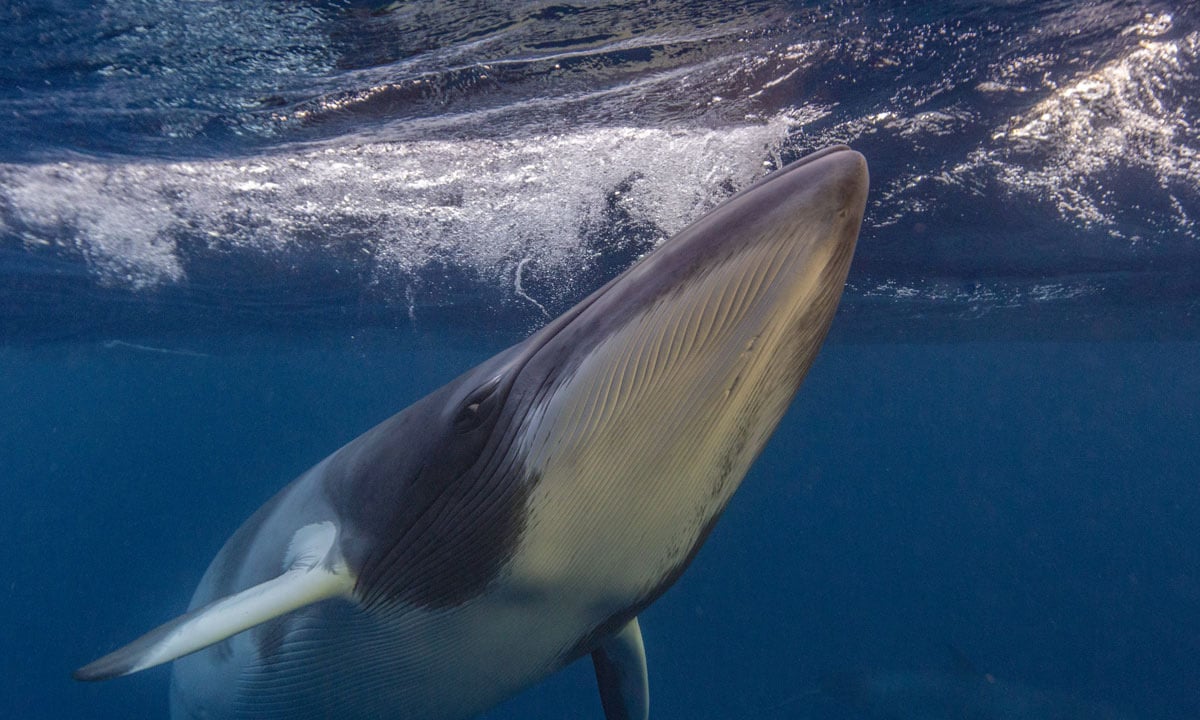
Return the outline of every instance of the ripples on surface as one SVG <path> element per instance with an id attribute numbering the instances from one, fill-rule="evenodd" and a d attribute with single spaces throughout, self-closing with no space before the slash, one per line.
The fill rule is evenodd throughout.
<path id="1" fill-rule="evenodd" d="M 760 3 L 656 3 L 632 12 L 625 5 L 319 4 L 140 3 L 115 0 L 98 6 L 17 2 L 0 11 L 0 37 L 11 54 L 0 75 L 0 111 L 14 123 L 0 147 L 0 312 L 17 333 L 138 325 L 149 317 L 271 324 L 283 313 L 338 322 L 405 323 L 451 308 L 527 324 L 567 304 L 726 196 L 782 163 L 830 142 L 850 142 L 871 159 L 874 191 L 845 306 L 850 335 L 1001 333 L 1019 316 L 1032 334 L 1195 334 L 1200 302 L 1200 254 L 1193 218 L 1200 209 L 1196 92 L 1200 38 L 1194 11 L 1168 3 L 957 3 L 934 8 L 863 2 L 808 7 Z"/>

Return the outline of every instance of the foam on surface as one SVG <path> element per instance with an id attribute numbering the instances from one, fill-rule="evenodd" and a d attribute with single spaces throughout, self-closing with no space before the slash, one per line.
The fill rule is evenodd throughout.
<path id="1" fill-rule="evenodd" d="M 436 264 L 467 268 L 488 280 L 515 283 L 518 263 L 535 262 L 545 271 L 569 272 L 587 250 L 580 235 L 611 203 L 668 236 L 759 175 L 787 137 L 790 120 L 783 114 L 763 124 L 712 130 L 610 128 L 570 135 L 533 136 L 510 140 L 400 142 L 318 147 L 238 159 L 171 161 L 80 161 L 0 166 L 0 200 L 9 208 L 8 233 L 18 229 L 25 243 L 77 249 L 103 281 L 139 288 L 186 279 L 186 253 L 219 253 L 237 249 L 279 254 L 298 249 L 357 257 L 380 273 L 417 274 Z"/>

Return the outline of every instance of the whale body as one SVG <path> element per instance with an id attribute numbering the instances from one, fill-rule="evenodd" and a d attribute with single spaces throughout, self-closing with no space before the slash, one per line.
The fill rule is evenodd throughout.
<path id="1" fill-rule="evenodd" d="M 646 658 L 636 617 L 684 572 L 789 405 L 828 331 L 844 286 L 863 216 L 868 185 L 866 160 L 846 147 L 832 147 L 790 164 L 727 200 L 524 341 L 486 361 L 345 445 L 285 487 L 246 521 L 212 561 L 185 614 L 74 673 L 81 680 L 107 679 L 173 661 L 170 710 L 174 720 L 224 720 L 230 718 L 453 720 L 473 717 L 575 660 L 591 655 L 607 719 L 646 719 L 649 705 Z"/>

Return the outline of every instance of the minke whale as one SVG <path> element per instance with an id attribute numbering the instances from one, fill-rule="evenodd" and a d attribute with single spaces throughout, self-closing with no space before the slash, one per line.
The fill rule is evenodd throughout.
<path id="1" fill-rule="evenodd" d="M 789 405 L 827 333 L 844 286 L 862 220 L 869 183 L 865 158 L 846 147 L 831 147 L 792 163 L 725 201 L 543 328 L 356 438 L 292 482 L 253 514 L 228 540 L 205 573 L 185 614 L 74 672 L 79 680 L 104 680 L 174 661 L 170 697 L 174 720 L 234 718 L 452 720 L 475 716 L 577 659 L 591 655 L 607 720 L 646 720 L 649 706 L 646 658 L 637 617 L 684 572 Z"/>

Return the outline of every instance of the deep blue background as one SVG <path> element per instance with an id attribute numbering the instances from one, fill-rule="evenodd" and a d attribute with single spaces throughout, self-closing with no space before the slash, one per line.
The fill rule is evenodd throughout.
<path id="1" fill-rule="evenodd" d="M 1194 2 L 874 2 L 665 2 L 637 11 L 621 4 L 581 6 L 254 2 L 16 0 L 0 4 L 0 510 L 0 718 L 166 718 L 167 669 L 91 686 L 70 681 L 70 671 L 179 613 L 223 540 L 268 496 L 335 448 L 546 321 L 530 298 L 557 312 L 650 249 L 666 232 L 643 207 L 648 176 L 678 197 L 726 194 L 768 168 L 830 142 L 848 141 L 871 161 L 872 194 L 855 264 L 832 335 L 790 413 L 685 578 L 643 616 L 655 719 L 891 719 L 816 692 L 831 672 L 955 676 L 955 649 L 1018 693 L 1046 691 L 1119 708 L 1127 718 L 1200 718 L 1200 197 L 1200 27 Z M 437 235 L 457 208 L 506 207 L 463 227 L 487 233 L 526 186 L 504 181 L 543 154 L 530 188 L 565 186 L 563 201 L 520 204 L 534 233 L 496 255 L 474 236 Z M 489 718 L 600 718 L 591 669 L 582 662 L 490 713 Z M 292 169 L 315 152 L 349 163 L 383 157 L 328 193 Z M 221 185 L 253 178 L 278 183 L 281 195 L 220 195 Z M 409 184 L 389 172 L 405 157 L 418 157 L 429 171 Z M 359 215 L 344 199 L 379 187 L 382 209 Z M 441 241 L 425 264 L 396 263 L 429 237 Z M 557 235 L 552 221 L 580 205 L 586 222 Z M 613 143 L 613 134 L 661 131 L 653 145 Z M 461 174 L 430 202 L 422 181 Z M 163 256 L 178 264 L 178 276 L 153 276 Z M 898 718 L 927 718 L 910 702 Z M 633 168 L 614 181 L 606 164 Z M 1047 117 L 1030 135 L 1012 131 Z"/>

